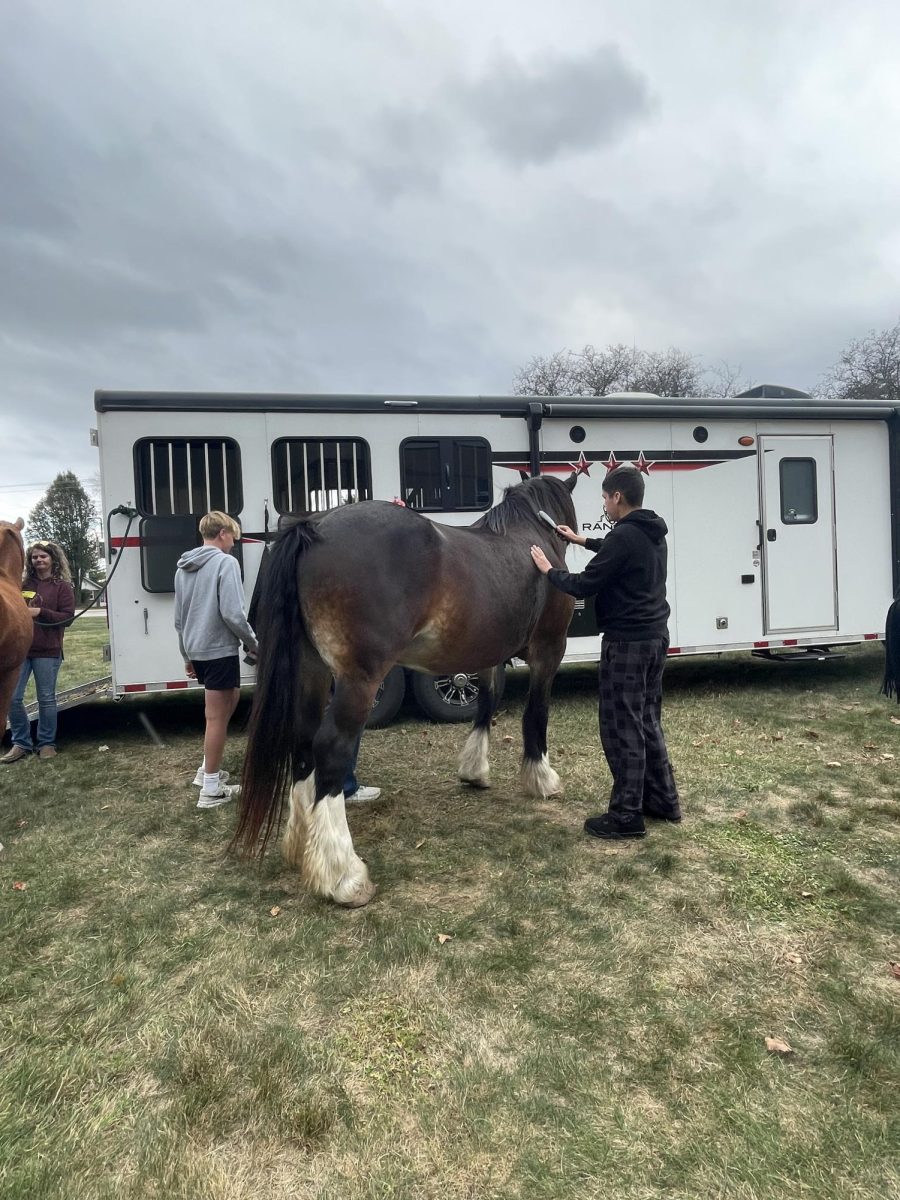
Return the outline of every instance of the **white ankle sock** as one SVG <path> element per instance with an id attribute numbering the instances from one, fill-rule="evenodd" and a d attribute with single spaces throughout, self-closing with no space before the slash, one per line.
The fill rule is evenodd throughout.
<path id="1" fill-rule="evenodd" d="M 219 772 L 209 773 L 204 771 L 202 791 L 207 794 L 217 794 L 220 789 L 220 779 Z"/>

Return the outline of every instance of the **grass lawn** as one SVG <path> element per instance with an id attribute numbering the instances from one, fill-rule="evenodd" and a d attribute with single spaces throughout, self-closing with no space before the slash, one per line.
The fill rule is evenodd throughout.
<path id="1" fill-rule="evenodd" d="M 524 678 L 511 675 L 493 740 L 493 790 L 460 790 L 453 770 L 466 730 L 408 719 L 364 737 L 359 777 L 384 789 L 377 803 L 348 811 L 353 835 L 381 889 L 370 907 L 350 913 L 302 894 L 275 847 L 260 866 L 223 857 L 234 814 L 226 808 L 198 811 L 189 782 L 200 758 L 202 698 L 178 694 L 140 701 L 166 745 L 156 749 L 141 730 L 136 702 L 87 706 L 61 714 L 58 759 L 0 768 L 0 955 L 0 1194 L 5 1198 L 220 1200 L 311 1198 L 444 1200 L 692 1198 L 849 1200 L 900 1196 L 900 983 L 888 965 L 900 959 L 899 709 L 878 696 L 883 652 L 870 646 L 835 662 L 788 667 L 743 658 L 674 661 L 667 672 L 665 723 L 687 818 L 680 827 L 654 825 L 643 842 L 605 845 L 581 837 L 583 817 L 601 809 L 609 780 L 597 749 L 594 669 L 566 669 L 557 680 L 550 728 L 551 758 L 567 787 L 563 798 L 536 802 L 515 793 Z M 226 764 L 238 771 L 244 735 L 235 732 Z M 789 1043 L 792 1054 L 769 1053 L 766 1037 Z"/>

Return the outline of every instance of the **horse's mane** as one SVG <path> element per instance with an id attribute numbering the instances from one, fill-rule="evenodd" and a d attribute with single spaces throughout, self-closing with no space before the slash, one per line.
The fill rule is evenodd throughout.
<path id="1" fill-rule="evenodd" d="M 503 499 L 472 526 L 502 535 L 507 534 L 510 525 L 524 517 L 529 518 L 537 516 L 539 510 L 543 509 L 555 517 L 562 509 L 562 519 L 558 522 L 574 526 L 576 519 L 574 506 L 568 485 L 555 477 L 544 475 L 530 478 L 505 489 Z"/>

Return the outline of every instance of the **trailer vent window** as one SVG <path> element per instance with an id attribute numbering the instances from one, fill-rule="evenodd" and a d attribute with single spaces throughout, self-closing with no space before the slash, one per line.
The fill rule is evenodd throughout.
<path id="1" fill-rule="evenodd" d="M 780 481 L 781 519 L 784 524 L 812 524 L 818 520 L 817 500 L 816 461 L 811 458 L 782 458 L 779 463 Z"/>
<path id="2" fill-rule="evenodd" d="M 147 439 L 139 441 L 135 447 L 136 490 L 141 514 L 150 517 L 201 515 L 212 510 L 221 510 L 235 517 L 243 508 L 239 447 L 232 439 L 215 439 Z"/>
<path id="3" fill-rule="evenodd" d="M 274 503 L 280 514 L 298 514 L 318 512 L 350 503 L 371 499 L 371 476 L 369 446 L 363 439 L 348 438 L 344 439 L 282 439 L 275 442 L 272 448 Z"/>
<path id="4" fill-rule="evenodd" d="M 491 506 L 492 496 L 491 447 L 485 439 L 439 437 L 435 438 L 413 438 L 405 440 L 400 446 L 402 496 L 408 506 L 420 511 L 483 511 Z"/>

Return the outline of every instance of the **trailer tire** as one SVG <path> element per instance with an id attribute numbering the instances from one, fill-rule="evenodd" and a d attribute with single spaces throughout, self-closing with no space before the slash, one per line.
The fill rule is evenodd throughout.
<path id="1" fill-rule="evenodd" d="M 473 720 L 476 714 L 479 685 L 477 675 L 434 676 L 413 672 L 411 679 L 412 692 L 420 708 L 432 720 L 443 723 L 461 723 Z M 505 686 L 505 665 L 499 667 L 497 702 L 502 697 Z"/>
<path id="2" fill-rule="evenodd" d="M 366 723 L 366 729 L 377 729 L 386 726 L 394 719 L 402 704 L 406 688 L 406 678 L 404 669 L 396 665 L 388 674 L 378 690 Z"/>

